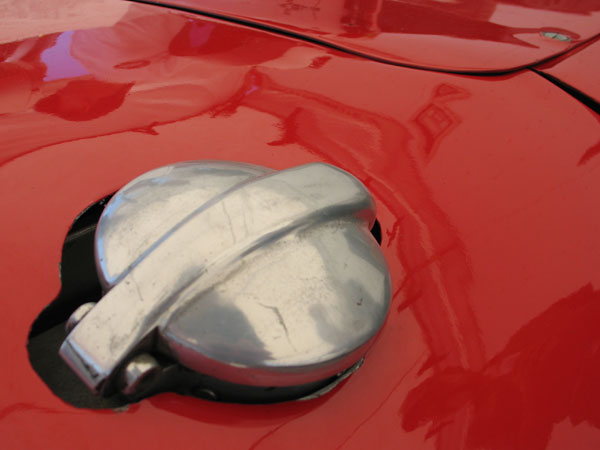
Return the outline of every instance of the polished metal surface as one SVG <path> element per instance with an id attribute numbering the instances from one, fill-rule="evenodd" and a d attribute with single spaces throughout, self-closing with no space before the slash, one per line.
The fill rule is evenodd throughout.
<path id="1" fill-rule="evenodd" d="M 304 385 L 340 375 L 360 360 L 385 319 L 389 305 L 390 283 L 387 266 L 379 247 L 369 231 L 375 219 L 374 201 L 363 185 L 349 173 L 326 164 L 315 163 L 276 172 L 261 167 L 229 162 L 188 162 L 160 168 L 135 179 L 113 197 L 101 217 L 96 233 L 96 254 L 98 270 L 106 294 L 65 339 L 60 354 L 93 391 L 106 393 L 114 388 L 116 375 L 140 352 L 157 352 L 198 373 L 238 385 L 285 387 Z"/>
<path id="2" fill-rule="evenodd" d="M 141 257 L 149 248 L 167 234 L 191 213 L 228 189 L 248 179 L 268 173 L 270 169 L 248 164 L 211 161 L 200 164 L 193 162 L 185 162 L 158 168 L 140 176 L 122 188 L 107 206 L 103 218 L 98 224 L 96 242 L 96 262 L 101 282 L 105 290 L 111 288 L 118 278 L 126 272 L 131 264 Z"/>
<path id="3" fill-rule="evenodd" d="M 161 367 L 154 357 L 146 353 L 143 353 L 138 355 L 128 362 L 122 372 L 122 392 L 126 395 L 133 396 L 143 391 L 144 385 L 152 385 L 153 379 L 157 377 L 161 369 Z"/>
<path id="4" fill-rule="evenodd" d="M 67 333 L 70 333 L 75 327 L 93 308 L 97 304 L 94 302 L 89 302 L 81 305 L 73 312 L 65 324 L 65 329 Z"/>

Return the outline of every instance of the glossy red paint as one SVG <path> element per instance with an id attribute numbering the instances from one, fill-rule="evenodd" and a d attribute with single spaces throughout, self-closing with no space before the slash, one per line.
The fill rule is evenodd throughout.
<path id="1" fill-rule="evenodd" d="M 573 52 L 536 67 L 537 69 L 570 86 L 589 96 L 600 104 L 600 80 L 597 76 L 597 65 L 600 60 L 600 37 Z"/>
<path id="2" fill-rule="evenodd" d="M 450 1 L 428 0 L 286 0 L 277 1 L 265 0 L 242 1 L 236 0 L 158 0 L 158 2 L 231 17 L 306 36 L 346 50 L 397 64 L 458 72 L 503 72 L 526 66 L 568 50 L 600 33 L 600 3 L 595 0 L 566 0 L 550 1 L 528 0 L 458 0 Z M 557 40 L 543 36 L 543 32 L 560 32 L 570 40 Z"/>
<path id="3" fill-rule="evenodd" d="M 536 67 L 537 70 L 547 75 L 552 81 L 563 85 L 568 89 L 573 89 L 583 94 L 592 101 L 586 103 L 596 111 L 599 110 L 597 106 L 600 102 L 600 81 L 595 74 L 597 69 L 596 67 L 600 58 L 600 38 L 592 41 L 574 51 Z M 587 150 L 585 154 L 580 158 L 579 164 L 585 164 L 589 160 L 600 155 L 600 141 L 596 145 Z M 596 116 L 600 123 L 600 116 L 596 115 Z M 596 106 L 593 105 L 594 101 Z"/>
<path id="4" fill-rule="evenodd" d="M 600 157 L 580 158 L 600 142 L 599 116 L 530 70 L 499 77 L 469 77 L 395 67 L 240 26 L 149 6 L 115 3 L 111 18 L 97 18 L 92 7 L 55 24 L 52 33 L 0 44 L 0 83 L 6 99 L 0 119 L 0 254 L 3 324 L 0 328 L 0 353 L 5 360 L 0 375 L 0 436 L 4 448 L 248 448 L 261 449 L 292 448 L 525 449 L 600 449 L 600 307 L 600 212 Z M 338 165 L 359 177 L 375 195 L 383 234 L 382 246 L 392 271 L 394 294 L 391 315 L 361 369 L 335 391 L 314 401 L 266 405 L 221 404 L 167 393 L 145 400 L 122 412 L 77 409 L 56 398 L 31 369 L 25 345 L 32 321 L 60 290 L 58 263 L 65 234 L 80 211 L 147 170 L 176 161 L 207 158 L 246 161 L 279 169 L 316 160 Z"/>

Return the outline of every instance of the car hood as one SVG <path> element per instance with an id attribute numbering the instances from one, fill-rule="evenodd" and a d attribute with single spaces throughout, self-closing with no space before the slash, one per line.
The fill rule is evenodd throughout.
<path id="1" fill-rule="evenodd" d="M 324 2 L 309 0 L 266 1 L 204 0 L 167 0 L 158 2 L 251 23 L 312 40 L 370 58 L 397 64 L 453 72 L 504 72 L 530 65 L 565 52 L 600 33 L 600 3 L 594 0 L 569 1 L 563 0 L 549 2 L 530 0 L 470 0 L 448 1 L 426 0 L 335 0 Z"/>
<path id="2" fill-rule="evenodd" d="M 494 77 L 449 74 L 381 64 L 320 45 L 209 17 L 121 1 L 8 2 L 0 31 L 0 261 L 1 299 L 0 354 L 5 357 L 0 375 L 0 439 L 6 448 L 171 448 L 401 448 L 438 450 L 600 448 L 600 216 L 597 203 L 600 196 L 600 130 L 597 114 L 530 69 Z M 33 321 L 61 292 L 61 251 L 70 227 L 81 212 L 145 172 L 175 162 L 207 159 L 240 161 L 278 169 L 319 161 L 339 166 L 359 178 L 374 196 L 381 230 L 381 246 L 391 271 L 393 296 L 389 318 L 360 369 L 330 393 L 315 400 L 264 405 L 225 404 L 166 392 L 117 410 L 79 409 L 56 396 L 33 369 L 26 347 Z M 48 376 L 69 390 L 71 382 L 52 369 Z M 57 349 L 41 352 L 41 358 L 56 358 Z"/>

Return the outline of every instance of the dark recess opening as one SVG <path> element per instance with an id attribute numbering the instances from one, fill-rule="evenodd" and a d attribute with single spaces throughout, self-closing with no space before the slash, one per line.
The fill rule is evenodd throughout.
<path id="1" fill-rule="evenodd" d="M 370 231 L 378 243 L 380 246 L 382 242 L 382 235 L 381 226 L 378 220 L 376 219 L 373 226 Z"/>

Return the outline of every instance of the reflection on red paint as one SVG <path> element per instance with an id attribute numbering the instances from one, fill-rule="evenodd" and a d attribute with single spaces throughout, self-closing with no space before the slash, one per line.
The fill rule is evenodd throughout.
<path id="1" fill-rule="evenodd" d="M 588 149 L 586 151 L 581 157 L 577 165 L 581 166 L 587 164 L 596 157 L 600 154 L 600 138 L 596 143 L 596 144 L 592 146 Z M 599 127 L 600 125 L 600 115 L 596 114 L 595 117 L 598 122 Z"/>
<path id="2" fill-rule="evenodd" d="M 2 82 L 0 89 L 3 93 L 3 100 L 8 95 L 14 95 L 14 90 L 34 90 L 38 89 L 42 83 L 47 71 L 47 67 L 41 58 L 42 53 L 55 45 L 60 33 L 56 33 L 36 38 L 31 38 L 20 41 L 10 43 L 0 44 L 0 75 Z"/>
<path id="3" fill-rule="evenodd" d="M 505 71 L 531 64 L 569 49 L 581 41 L 593 38 L 599 31 L 600 4 L 595 0 L 571 1 L 501 0 L 458 0 L 448 1 L 426 0 L 331 0 L 324 2 L 309 0 L 287 0 L 279 2 L 264 0 L 241 2 L 230 0 L 169 0 L 168 3 L 236 17 L 298 33 L 356 52 L 396 63 L 454 71 Z M 551 30 L 572 37 L 570 42 L 560 42 L 540 37 L 540 32 Z"/>
<path id="4" fill-rule="evenodd" d="M 281 56 L 289 47 L 288 43 L 283 40 L 273 39 L 266 35 L 255 36 L 251 41 L 241 41 L 236 38 L 238 30 L 217 26 L 213 24 L 196 21 L 187 21 L 178 33 L 174 36 L 169 45 L 170 54 L 178 56 L 194 56 L 208 58 L 213 57 L 224 63 L 234 65 L 250 65 L 272 60 Z M 248 51 L 250 46 L 261 49 L 261 53 Z"/>
<path id="5" fill-rule="evenodd" d="M 381 32 L 394 33 L 404 33 L 421 35 L 438 35 L 470 40 L 481 40 L 535 48 L 536 46 L 518 38 L 517 35 L 528 33 L 537 33 L 540 29 L 532 27 L 513 27 L 495 23 L 490 20 L 496 6 L 493 2 L 482 2 L 478 0 L 464 0 L 459 2 L 444 3 L 432 2 L 414 3 L 384 2 L 378 17 L 378 24 Z M 398 21 L 397 17 L 404 17 L 408 20 Z"/>
<path id="6" fill-rule="evenodd" d="M 90 79 L 72 81 L 52 95 L 41 99 L 35 104 L 35 110 L 54 115 L 63 119 L 73 121 L 85 121 L 99 118 L 115 110 L 121 106 L 126 95 L 133 85 L 133 83 L 124 84 L 120 83 L 111 83 Z"/>
<path id="7" fill-rule="evenodd" d="M 423 149 L 426 154 L 428 160 L 432 158 L 442 138 L 461 122 L 461 118 L 450 109 L 446 104 L 451 101 L 468 98 L 469 94 L 465 91 L 459 88 L 449 84 L 443 84 L 436 88 L 428 104 L 416 114 L 413 123 L 418 127 L 422 134 L 424 140 Z"/>
<path id="8" fill-rule="evenodd" d="M 379 13 L 382 6 L 382 1 L 374 1 L 366 2 L 358 0 L 345 0 L 343 6 L 343 11 L 339 21 L 343 31 L 339 36 L 350 38 L 373 37 L 379 34 L 381 31 L 378 24 Z"/>
<path id="9" fill-rule="evenodd" d="M 73 78 L 89 74 L 81 65 L 77 59 L 70 54 L 71 40 L 73 33 L 72 31 L 67 31 L 59 35 L 54 46 L 45 50 L 40 56 L 41 61 L 45 63 L 52 60 L 52 64 L 48 65 L 44 81 L 51 81 L 59 79 Z"/>
<path id="10" fill-rule="evenodd" d="M 489 361 L 482 370 L 470 370 L 458 366 L 445 369 L 435 374 L 408 393 L 401 410 L 403 428 L 408 431 L 429 424 L 431 436 L 437 434 L 461 412 L 471 409 L 472 420 L 468 427 L 467 449 L 508 449 L 541 450 L 546 448 L 554 426 L 568 418 L 574 426 L 586 421 L 596 427 L 600 427 L 600 394 L 596 388 L 600 375 L 600 292 L 587 284 L 579 290 L 555 303 L 543 313 L 529 322 L 514 335 L 503 350 Z"/>
<path id="11" fill-rule="evenodd" d="M 578 165 L 582 165 L 586 164 L 595 157 L 599 155 L 600 155 L 600 143 L 599 141 L 596 145 L 588 149 L 581 158 Z"/>

